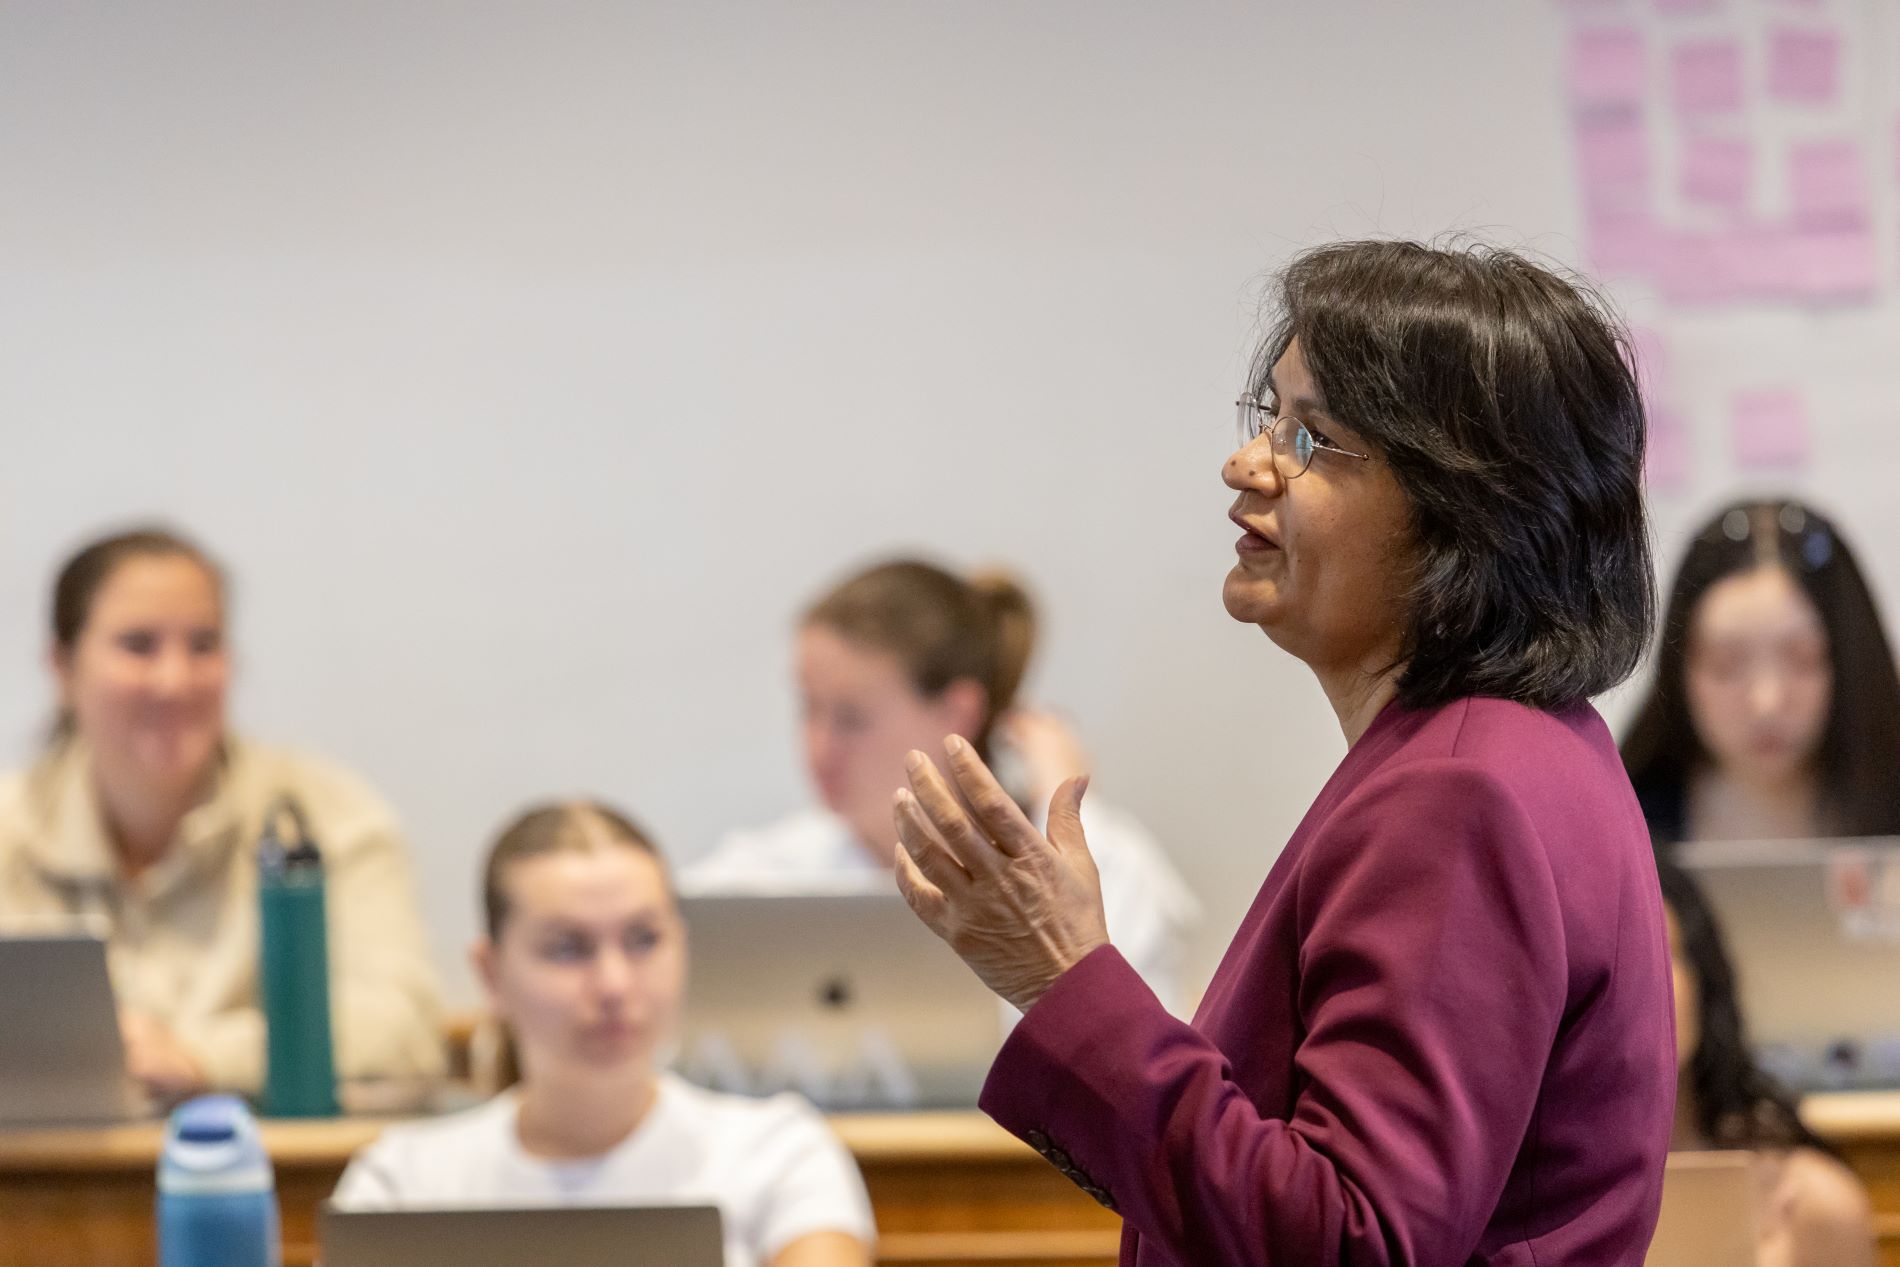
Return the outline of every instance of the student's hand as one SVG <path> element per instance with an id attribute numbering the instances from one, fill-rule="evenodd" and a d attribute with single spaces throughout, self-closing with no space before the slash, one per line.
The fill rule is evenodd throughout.
<path id="1" fill-rule="evenodd" d="M 1003 713 L 996 721 L 994 735 L 1020 759 L 1028 786 L 1022 790 L 1032 805 L 1045 806 L 1064 782 L 1090 774 L 1090 762 L 1076 732 L 1064 719 L 1053 712 L 1016 708 Z"/>
<path id="2" fill-rule="evenodd" d="M 1049 804 L 1047 836 L 1035 829 L 966 742 L 954 735 L 947 740 L 949 779 L 922 753 L 909 754 L 909 788 L 897 791 L 893 810 L 901 843 L 895 854 L 898 887 L 919 917 L 945 940 L 993 991 L 1025 1012 L 1070 967 L 1108 940 L 1099 876 L 1081 829 L 1079 810 L 1087 778 L 1067 780 Z"/>
<path id="3" fill-rule="evenodd" d="M 128 1074 L 153 1098 L 167 1102 L 178 1100 L 206 1089 L 206 1077 L 197 1060 L 161 1022 L 147 1015 L 130 1010 L 121 1010 L 119 1020 L 125 1049 Z"/>

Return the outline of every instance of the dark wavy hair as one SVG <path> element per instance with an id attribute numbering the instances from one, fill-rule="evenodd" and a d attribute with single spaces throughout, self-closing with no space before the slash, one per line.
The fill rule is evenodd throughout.
<path id="1" fill-rule="evenodd" d="M 1406 241 L 1359 241 L 1323 246 L 1300 255 L 1278 278 L 1278 320 L 1254 360 L 1250 386 L 1262 393 L 1272 367 L 1296 338 L 1330 414 L 1365 437 L 1389 465 L 1408 499 L 1419 556 L 1411 586 L 1400 699 L 1416 708 L 1481 694 L 1551 709 L 1601 693 L 1631 674 L 1647 646 L 1655 611 L 1654 580 L 1642 484 L 1646 425 L 1627 332 L 1592 288 L 1509 251 L 1475 244 L 1447 250 Z"/>
<path id="2" fill-rule="evenodd" d="M 1695 1121 L 1704 1139 L 1715 1147 L 1747 1149 L 1805 1147 L 1834 1152 L 1801 1121 L 1794 1097 L 1754 1062 L 1749 1046 L 1733 970 L 1716 916 L 1693 878 L 1670 858 L 1658 856 L 1657 867 L 1663 898 L 1677 923 L 1683 955 L 1697 983 L 1699 1040 L 1688 1069 L 1695 1098 Z"/>
<path id="3" fill-rule="evenodd" d="M 1839 531 L 1824 515 L 1795 500 L 1738 501 L 1720 509 L 1694 537 L 1676 576 L 1663 621 L 1654 681 L 1622 744 L 1623 759 L 1657 841 L 1670 844 L 1686 832 L 1684 796 L 1690 776 L 1712 759 L 1692 724 L 1685 684 L 1689 629 L 1703 596 L 1721 580 L 1765 566 L 1783 566 L 1817 609 L 1826 632 L 1835 693 L 1816 758 L 1826 829 L 1836 835 L 1900 835 L 1900 674 L 1867 582 Z"/>

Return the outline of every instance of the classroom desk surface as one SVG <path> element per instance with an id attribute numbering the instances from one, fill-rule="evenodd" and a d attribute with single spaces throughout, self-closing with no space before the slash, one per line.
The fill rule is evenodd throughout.
<path id="1" fill-rule="evenodd" d="M 830 1120 L 863 1169 L 880 1230 L 879 1263 L 917 1267 L 984 1264 L 988 1267 L 1105 1267 L 1115 1261 L 1120 1222 L 1055 1172 L 1041 1157 L 976 1112 L 833 1116 Z M 157 1122 L 102 1128 L 0 1132 L 0 1266 L 31 1262 L 37 1267 L 150 1264 L 155 1260 L 152 1207 L 155 1164 L 163 1132 Z M 264 1121 L 261 1131 L 275 1166 L 283 1214 L 286 1267 L 315 1259 L 315 1205 L 330 1192 L 350 1155 L 373 1139 L 387 1122 L 365 1118 L 304 1121 Z"/>
<path id="2" fill-rule="evenodd" d="M 1866 1185 L 1873 1205 L 1882 1267 L 1900 1267 L 1900 1091 L 1817 1093 L 1802 1100 L 1802 1115 L 1811 1130 L 1835 1147 Z"/>
<path id="3" fill-rule="evenodd" d="M 907 1267 L 1105 1267 L 1115 1259 L 1119 1222 L 1050 1168 L 1039 1156 L 978 1113 L 838 1115 L 830 1120 L 865 1172 L 881 1232 L 879 1262 Z M 108 1128 L 0 1132 L 0 1264 L 26 1263 L 55 1267 L 153 1263 L 152 1178 L 162 1130 L 156 1122 Z M 1884 1267 L 1900 1267 L 1900 1092 L 1818 1094 L 1805 1100 L 1802 1112 L 1813 1129 L 1840 1149 L 1869 1187 L 1877 1214 Z M 330 1190 L 350 1155 L 375 1137 L 386 1122 L 369 1119 L 264 1122 L 263 1134 L 276 1166 L 284 1220 L 287 1265 L 314 1261 L 314 1207 Z"/>

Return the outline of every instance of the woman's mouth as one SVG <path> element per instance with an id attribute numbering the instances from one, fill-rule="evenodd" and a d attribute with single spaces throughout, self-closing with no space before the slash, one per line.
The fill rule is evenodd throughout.
<path id="1" fill-rule="evenodd" d="M 1236 552 L 1241 555 L 1258 555 L 1278 552 L 1281 547 L 1265 528 L 1251 523 L 1244 519 L 1236 512 L 1230 512 L 1229 518 L 1237 526 L 1243 529 L 1243 534 L 1235 544 Z"/>

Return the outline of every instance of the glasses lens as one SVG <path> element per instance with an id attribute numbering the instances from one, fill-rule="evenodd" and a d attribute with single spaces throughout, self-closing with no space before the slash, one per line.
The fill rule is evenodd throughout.
<path id="1" fill-rule="evenodd" d="M 1285 479 L 1297 478 L 1306 471 L 1312 460 L 1314 445 L 1312 434 L 1300 421 L 1291 417 L 1283 417 L 1276 422 L 1273 435 L 1273 447 L 1276 467 Z"/>

